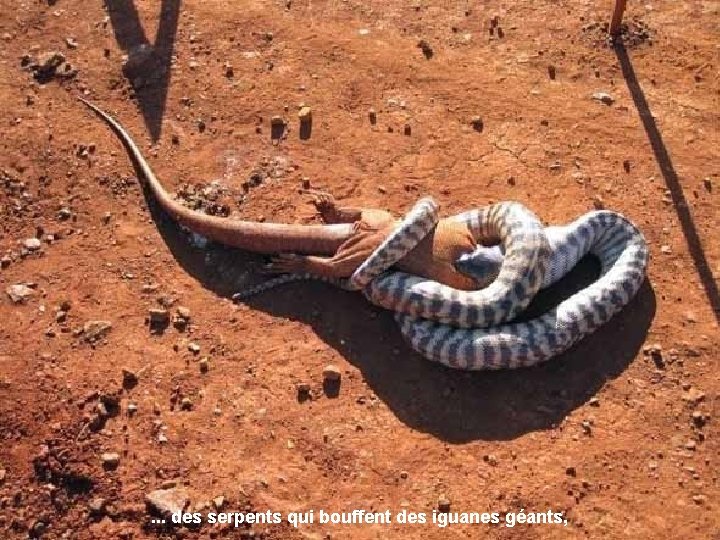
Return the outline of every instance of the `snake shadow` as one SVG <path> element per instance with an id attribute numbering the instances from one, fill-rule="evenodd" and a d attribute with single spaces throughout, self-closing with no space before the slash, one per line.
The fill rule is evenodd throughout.
<path id="1" fill-rule="evenodd" d="M 491 372 L 465 372 L 450 369 L 428 361 L 411 349 L 404 341 L 391 314 L 372 305 L 359 294 L 342 291 L 320 282 L 303 282 L 284 285 L 249 299 L 246 304 L 257 310 L 310 325 L 318 336 L 360 370 L 369 388 L 406 425 L 452 443 L 461 443 L 476 440 L 509 440 L 532 431 L 553 428 L 570 412 L 588 401 L 608 382 L 620 375 L 638 354 L 655 313 L 656 305 L 653 289 L 647 280 L 626 308 L 596 332 L 562 355 L 544 364 L 526 369 Z M 268 279 L 256 273 L 264 259 L 256 254 L 212 244 L 200 249 L 192 244 L 187 233 L 179 229 L 150 199 L 150 210 L 163 238 L 181 266 L 204 286 L 220 296 L 228 298 L 239 289 Z M 555 286 L 538 294 L 526 315 L 533 317 L 597 278 L 599 266 L 594 259 L 586 258 L 565 278 Z M 341 386 L 338 399 L 355 399 L 361 396 L 347 396 Z"/>

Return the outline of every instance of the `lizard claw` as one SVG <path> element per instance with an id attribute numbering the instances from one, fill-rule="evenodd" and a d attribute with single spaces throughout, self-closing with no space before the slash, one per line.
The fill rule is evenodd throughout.
<path id="1" fill-rule="evenodd" d="M 264 269 L 264 273 L 273 274 L 291 273 L 304 271 L 305 264 L 305 258 L 300 255 L 289 253 L 285 253 L 272 257 L 269 264 Z"/>
<path id="2" fill-rule="evenodd" d="M 325 222 L 333 222 L 333 218 L 335 218 L 337 213 L 337 204 L 335 198 L 330 193 L 319 191 L 315 192 L 311 192 L 312 198 L 310 202 L 315 206 L 316 210 L 321 216 Z"/>

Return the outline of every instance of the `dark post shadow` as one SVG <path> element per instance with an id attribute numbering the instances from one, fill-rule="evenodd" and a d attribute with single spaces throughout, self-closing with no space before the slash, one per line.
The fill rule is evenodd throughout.
<path id="1" fill-rule="evenodd" d="M 537 367 L 496 372 L 463 372 L 432 363 L 412 351 L 404 341 L 390 312 L 375 308 L 359 294 L 341 291 L 321 282 L 284 285 L 248 300 L 250 308 L 307 324 L 324 341 L 360 370 L 371 391 L 406 425 L 452 443 L 461 443 L 474 440 L 509 440 L 531 431 L 551 428 L 559 423 L 568 413 L 586 402 L 607 382 L 622 373 L 640 350 L 655 312 L 655 295 L 647 281 L 631 303 L 603 327 L 558 358 Z M 149 198 L 149 208 L 163 238 L 181 266 L 203 286 L 226 298 L 249 284 L 248 277 L 262 260 L 261 256 L 212 244 L 202 249 L 193 246 L 184 232 Z M 528 316 L 535 316 L 546 307 L 582 288 L 596 278 L 599 264 L 588 257 L 555 287 L 540 293 L 529 309 Z M 361 396 L 345 396 L 341 383 L 338 399 L 355 399 Z M 370 395 L 363 401 L 371 403 Z"/>
<path id="2" fill-rule="evenodd" d="M 643 91 L 638 81 L 631 61 L 625 46 L 620 40 L 616 40 L 613 47 L 621 68 L 625 80 L 634 102 L 647 135 L 657 162 L 671 197 L 695 266 L 716 319 L 720 323 L 720 292 L 711 271 L 699 236 L 687 202 L 671 159 L 651 112 Z"/>
<path id="3" fill-rule="evenodd" d="M 153 141 L 157 141 L 160 136 L 171 72 L 171 62 L 179 16 L 181 0 L 162 0 L 159 23 L 154 42 L 150 43 L 143 28 L 133 0 L 104 0 L 118 45 L 129 55 L 129 60 L 123 70 L 125 75 L 132 85 L 144 120 Z"/>

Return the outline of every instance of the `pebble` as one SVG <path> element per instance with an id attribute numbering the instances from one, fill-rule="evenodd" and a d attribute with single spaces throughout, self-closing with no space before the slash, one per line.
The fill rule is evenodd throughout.
<path id="1" fill-rule="evenodd" d="M 9 256 L 8 257 L 7 255 L 0 258 L 0 267 L 2 268 L 6 268 L 11 264 L 12 260 Z"/>
<path id="2" fill-rule="evenodd" d="M 183 397 L 181 401 L 181 409 L 187 411 L 191 410 L 193 405 L 192 400 L 188 397 Z"/>
<path id="3" fill-rule="evenodd" d="M 298 117 L 301 123 L 308 123 L 312 121 L 312 112 L 310 107 L 309 106 L 305 106 L 301 108 L 300 109 L 298 113 Z"/>
<path id="4" fill-rule="evenodd" d="M 339 381 L 342 376 L 340 369 L 336 366 L 331 364 L 326 366 L 323 370 L 323 379 L 327 381 Z"/>
<path id="5" fill-rule="evenodd" d="M 151 308 L 148 312 L 149 318 L 149 322 L 151 326 L 163 326 L 168 324 L 170 317 L 168 310 L 159 308 Z"/>
<path id="6" fill-rule="evenodd" d="M 103 515 L 106 505 L 106 500 L 100 497 L 95 497 L 88 502 L 88 509 L 91 514 L 98 515 Z"/>
<path id="7" fill-rule="evenodd" d="M 203 357 L 198 363 L 200 371 L 204 373 L 208 372 L 209 368 L 209 362 L 207 357 Z"/>
<path id="8" fill-rule="evenodd" d="M 426 40 L 422 39 L 417 43 L 417 47 L 421 49 L 422 52 L 426 59 L 430 59 L 434 56 L 434 51 L 431 45 L 430 45 Z"/>
<path id="9" fill-rule="evenodd" d="M 599 101 L 606 105 L 612 105 L 615 100 L 610 94 L 602 92 L 597 92 L 592 94 L 592 99 Z"/>
<path id="10" fill-rule="evenodd" d="M 165 517 L 169 517 L 174 513 L 183 511 L 190 500 L 187 493 L 183 488 L 165 489 L 155 490 L 145 495 L 145 501 L 151 509 Z"/>
<path id="11" fill-rule="evenodd" d="M 103 467 L 107 469 L 114 470 L 118 466 L 120 459 L 119 454 L 115 453 L 103 453 L 101 456 L 101 460 Z"/>
<path id="12" fill-rule="evenodd" d="M 10 299 L 14 304 L 21 304 L 26 302 L 30 298 L 34 295 L 34 290 L 24 284 L 15 284 L 7 287 L 6 292 Z"/>
<path id="13" fill-rule="evenodd" d="M 555 66 L 551 65 L 549 65 L 548 68 L 548 75 L 551 80 L 555 80 L 556 76 L 556 70 Z"/>
<path id="14" fill-rule="evenodd" d="M 184 306 L 178 306 L 176 310 L 176 314 L 178 318 L 181 318 L 187 321 L 189 321 L 191 317 L 191 313 L 190 309 Z"/>
<path id="15" fill-rule="evenodd" d="M 196 343 L 192 342 L 188 344 L 188 350 L 194 354 L 198 354 L 199 353 L 201 349 L 199 345 Z"/>
<path id="16" fill-rule="evenodd" d="M 374 125 L 377 123 L 377 112 L 372 107 L 368 112 L 368 117 L 371 124 Z"/>
<path id="17" fill-rule="evenodd" d="M 32 252 L 40 250 L 42 245 L 40 239 L 36 238 L 29 238 L 23 241 L 23 245 L 28 251 Z"/>
<path id="18" fill-rule="evenodd" d="M 94 342 L 106 336 L 112 328 L 112 323 L 108 321 L 97 320 L 95 321 L 88 321 L 83 327 L 83 333 L 85 341 L 90 342 Z"/>
<path id="19" fill-rule="evenodd" d="M 662 245 L 660 249 L 663 254 L 671 254 L 672 252 L 672 250 L 670 246 L 668 245 Z"/>
<path id="20" fill-rule="evenodd" d="M 693 439 L 689 440 L 684 444 L 684 448 L 688 450 L 695 450 L 696 448 L 696 443 Z"/>
<path id="21" fill-rule="evenodd" d="M 437 505 L 438 511 L 443 513 L 447 513 L 449 512 L 451 507 L 451 503 L 449 499 L 444 495 L 441 495 L 438 499 Z"/>
<path id="22" fill-rule="evenodd" d="M 484 123 L 482 117 L 477 115 L 472 117 L 470 122 L 473 129 L 478 132 L 482 132 L 484 128 Z"/>
<path id="23" fill-rule="evenodd" d="M 70 49 L 75 49 L 79 46 L 78 45 L 77 41 L 73 38 L 68 36 L 65 40 L 66 46 Z"/>
<path id="24" fill-rule="evenodd" d="M 695 426 L 700 427 L 704 426 L 706 419 L 704 413 L 700 411 L 694 411 L 692 414 L 692 420 Z"/>
<path id="25" fill-rule="evenodd" d="M 123 381 L 123 388 L 131 388 L 138 384 L 139 379 L 138 375 L 134 372 L 128 369 L 122 369 Z"/>
<path id="26" fill-rule="evenodd" d="M 701 494 L 697 494 L 692 496 L 692 499 L 694 503 L 700 505 L 704 505 L 707 501 L 707 497 Z"/>

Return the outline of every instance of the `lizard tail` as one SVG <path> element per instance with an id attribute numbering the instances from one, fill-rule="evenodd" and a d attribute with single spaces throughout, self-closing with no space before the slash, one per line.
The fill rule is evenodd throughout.
<path id="1" fill-rule="evenodd" d="M 232 220 L 209 215 L 189 209 L 170 196 L 157 178 L 135 142 L 118 121 L 95 105 L 80 97 L 81 101 L 104 121 L 116 134 L 122 142 L 147 183 L 150 190 L 160 205 L 173 219 L 189 229 L 215 242 L 263 254 L 286 252 L 321 255 L 333 255 L 338 248 L 352 233 L 352 224 L 314 225 L 300 225 Z"/>

